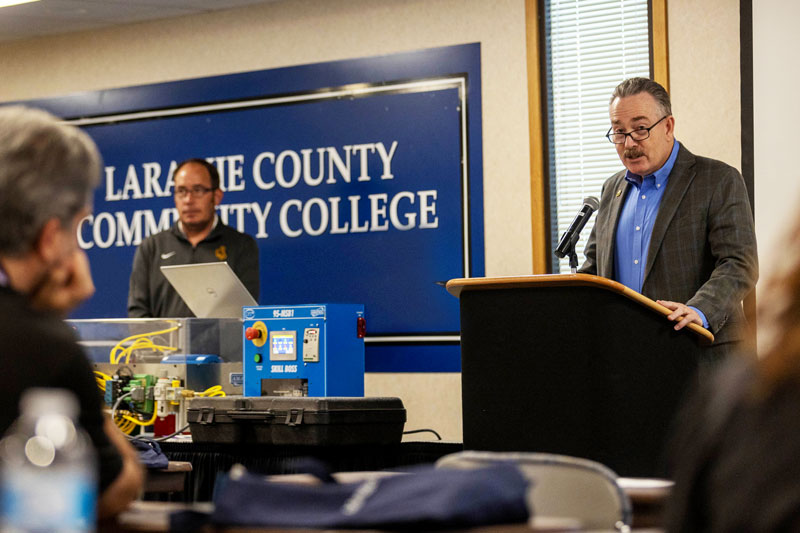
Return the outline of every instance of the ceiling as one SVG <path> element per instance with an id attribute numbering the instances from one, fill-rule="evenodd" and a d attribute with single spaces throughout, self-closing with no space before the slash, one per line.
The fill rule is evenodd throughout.
<path id="1" fill-rule="evenodd" d="M 203 13 L 276 0 L 43 0 L 36 2 L 0 8 L 0 42 L 5 42 L 47 35 L 95 29 L 165 18 Z"/>

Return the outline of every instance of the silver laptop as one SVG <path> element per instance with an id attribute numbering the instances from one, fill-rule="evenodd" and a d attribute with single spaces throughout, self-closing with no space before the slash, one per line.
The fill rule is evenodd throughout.
<path id="1" fill-rule="evenodd" d="M 226 262 L 191 264 L 163 266 L 159 267 L 163 274 L 195 315 L 200 318 L 242 318 L 242 307 L 258 305 L 256 301 Z"/>

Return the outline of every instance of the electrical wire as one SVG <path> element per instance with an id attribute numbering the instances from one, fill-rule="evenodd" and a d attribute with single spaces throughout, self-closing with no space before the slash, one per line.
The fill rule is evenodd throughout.
<path id="1" fill-rule="evenodd" d="M 132 344 L 121 351 L 115 362 L 116 363 L 120 363 L 123 357 L 125 358 L 125 364 L 129 363 L 131 354 L 136 350 L 147 349 L 160 352 L 162 353 L 168 351 L 175 351 L 179 348 L 171 346 L 155 345 L 150 339 L 140 338 L 135 340 Z"/>
<path id="2" fill-rule="evenodd" d="M 152 425 L 155 421 L 157 417 L 157 408 L 158 402 L 154 402 L 154 408 L 152 418 L 148 421 L 139 420 L 126 414 L 122 414 L 118 414 L 118 409 L 123 399 L 133 394 L 129 392 L 118 398 L 111 410 L 112 419 L 115 423 L 124 433 L 129 434 L 138 426 L 144 427 Z M 119 411 L 121 413 L 124 411 Z"/>
<path id="3" fill-rule="evenodd" d="M 154 424 L 157 417 L 157 410 L 158 402 L 154 400 L 154 407 L 152 416 L 150 420 L 145 422 L 129 416 L 123 414 L 122 418 L 138 426 L 149 426 Z"/>
<path id="4" fill-rule="evenodd" d="M 186 424 L 185 426 L 178 430 L 168 435 L 156 438 L 150 439 L 157 442 L 161 442 L 167 440 L 180 434 L 187 430 L 190 426 L 190 424 Z M 132 440 L 138 437 L 128 437 Z"/>
<path id="5" fill-rule="evenodd" d="M 111 411 L 112 417 L 115 415 L 116 411 L 123 400 L 127 397 L 131 396 L 132 392 L 128 392 L 118 397 L 118 398 L 112 407 Z"/>
<path id="6" fill-rule="evenodd" d="M 131 391 L 120 396 L 117 400 L 112 407 L 111 412 L 112 421 L 117 425 L 122 432 L 128 435 L 132 432 L 135 427 L 128 421 L 124 420 L 121 415 L 118 420 L 117 414 L 117 410 L 119 406 L 125 398 L 131 396 Z"/>
<path id="7" fill-rule="evenodd" d="M 110 363 L 114 364 L 118 364 L 124 355 L 126 358 L 126 363 L 129 361 L 130 355 L 134 349 L 151 348 L 161 352 L 169 350 L 174 351 L 178 349 L 175 347 L 156 345 L 150 337 L 172 332 L 180 328 L 180 324 L 176 326 L 162 330 L 132 335 L 125 338 L 118 342 L 111 350 L 109 356 Z M 133 343 L 129 346 L 123 346 L 129 342 Z M 123 351 L 118 355 L 116 353 L 120 351 Z"/>
<path id="8" fill-rule="evenodd" d="M 117 423 L 117 427 L 127 436 L 136 428 L 136 426 L 127 421 L 114 421 Z"/>
<path id="9" fill-rule="evenodd" d="M 136 425 L 127 420 L 125 415 L 121 415 L 120 417 L 113 417 L 112 419 L 119 429 L 128 436 L 136 427 Z M 100 371 L 94 370 L 95 378 L 99 389 L 104 392 L 106 391 L 106 382 L 114 378 Z"/>
<path id="10" fill-rule="evenodd" d="M 94 371 L 96 382 L 98 387 L 101 391 L 105 392 L 106 385 L 106 381 L 111 380 L 112 377 L 100 371 L 96 370 Z"/>
<path id="11" fill-rule="evenodd" d="M 425 432 L 429 432 L 434 434 L 440 442 L 442 439 L 441 437 L 435 430 L 431 429 L 417 429 L 419 430 L 415 430 L 403 431 L 403 435 L 413 434 Z"/>
<path id="12" fill-rule="evenodd" d="M 196 394 L 197 396 L 208 397 L 223 397 L 227 395 L 222 389 L 222 385 L 217 385 L 209 388 L 202 392 Z"/>
<path id="13" fill-rule="evenodd" d="M 147 413 L 138 412 L 134 409 L 122 410 L 118 410 L 125 398 L 129 397 L 133 394 L 129 392 L 120 396 L 116 401 L 112 407 L 111 412 L 112 419 L 125 436 L 131 440 L 137 438 L 129 435 L 137 427 L 143 427 L 153 425 L 157 417 L 158 405 L 158 401 L 154 401 L 154 406 L 151 419 L 147 421 L 137 419 L 127 413 L 134 414 L 146 415 Z M 205 397 L 224 397 L 226 394 L 220 385 L 215 385 L 195 395 Z M 109 375 L 99 371 L 95 371 L 95 375 L 98 386 L 101 390 L 105 390 L 105 381 L 114 379 Z M 142 339 L 138 339 L 132 345 L 124 349 L 122 353 L 117 357 L 117 362 L 124 356 L 126 356 L 126 364 L 131 351 L 139 344 L 144 344 L 153 345 L 148 340 L 143 343 L 137 342 Z M 182 428 L 169 435 L 153 439 L 158 442 L 164 441 L 181 433 L 190 427 L 189 423 Z M 112 351 L 110 357 L 114 357 L 116 346 Z M 127 350 L 127 356 L 124 354 Z"/>

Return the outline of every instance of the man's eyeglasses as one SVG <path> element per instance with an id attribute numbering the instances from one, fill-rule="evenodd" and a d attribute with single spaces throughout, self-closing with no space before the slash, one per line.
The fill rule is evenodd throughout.
<path id="1" fill-rule="evenodd" d="M 214 188 L 198 186 L 195 186 L 191 188 L 179 187 L 175 189 L 174 194 L 177 198 L 185 198 L 190 195 L 194 198 L 199 198 L 203 196 L 207 193 L 214 190 Z"/>
<path id="2" fill-rule="evenodd" d="M 606 136 L 611 143 L 618 144 L 624 144 L 628 135 L 635 141 L 642 141 L 648 139 L 650 135 L 650 130 L 651 130 L 662 121 L 670 115 L 666 115 L 647 128 L 640 128 L 627 132 L 612 132 L 610 127 Z"/>

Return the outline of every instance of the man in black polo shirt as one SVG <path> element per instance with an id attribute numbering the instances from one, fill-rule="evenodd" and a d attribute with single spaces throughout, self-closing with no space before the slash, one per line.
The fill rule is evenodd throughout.
<path id="1" fill-rule="evenodd" d="M 215 207 L 222 201 L 223 192 L 219 187 L 220 178 L 216 167 L 202 159 L 189 159 L 179 164 L 174 173 L 174 199 L 180 220 L 169 229 L 150 236 L 142 242 L 135 255 L 130 280 L 128 303 L 128 313 L 131 318 L 150 317 L 190 317 L 195 316 L 161 272 L 160 266 L 226 261 L 257 301 L 259 294 L 259 262 L 258 249 L 255 239 L 221 223 L 215 212 Z"/>

